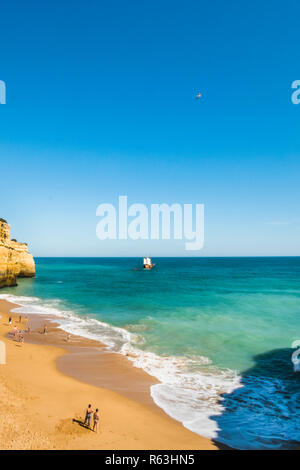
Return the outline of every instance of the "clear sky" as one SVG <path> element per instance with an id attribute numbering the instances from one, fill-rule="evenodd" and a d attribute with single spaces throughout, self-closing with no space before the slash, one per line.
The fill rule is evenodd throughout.
<path id="1" fill-rule="evenodd" d="M 7 85 L 7 105 L 0 105 L 0 175 L 1 187 L 0 216 L 8 220 L 12 227 L 12 235 L 28 243 L 35 256 L 186 255 L 300 255 L 300 106 L 291 103 L 291 83 L 300 78 L 299 27 L 300 1 L 180 1 L 53 0 L 49 2 L 12 0 L 1 4 L 0 46 L 1 50 L 0 77 Z M 200 253 L 186 252 L 182 241 L 101 241 L 96 238 L 96 208 L 101 202 L 117 203 L 118 195 L 127 195 L 129 203 L 205 203 L 205 247 Z M 200 90 L 203 96 L 199 101 L 194 98 Z"/>

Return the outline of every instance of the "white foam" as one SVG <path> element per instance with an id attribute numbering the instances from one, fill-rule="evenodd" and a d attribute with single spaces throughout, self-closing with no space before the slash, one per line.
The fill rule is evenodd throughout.
<path id="1" fill-rule="evenodd" d="M 210 416 L 221 414 L 223 410 L 220 400 L 220 395 L 224 393 L 231 393 L 234 389 L 241 387 L 239 376 L 232 370 L 219 370 L 212 366 L 209 366 L 210 362 L 209 358 L 198 356 L 191 357 L 173 356 L 159 356 L 153 353 L 142 351 L 127 343 L 121 348 L 121 353 L 126 355 L 132 361 L 135 366 L 143 369 L 148 373 L 158 379 L 160 383 L 151 387 L 151 395 L 155 403 L 173 418 L 183 423 L 185 427 L 205 437 L 216 438 L 218 429 L 215 422 L 210 420 Z"/>
<path id="2" fill-rule="evenodd" d="M 134 341 L 139 342 L 138 336 L 131 333 L 125 329 L 119 328 L 89 317 L 82 317 L 71 310 L 63 309 L 60 299 L 51 299 L 51 301 L 45 301 L 36 297 L 30 297 L 16 296 L 8 294 L 1 294 L 0 298 L 7 300 L 21 306 L 12 309 L 12 312 L 19 314 L 31 314 L 46 315 L 49 317 L 55 317 L 55 321 L 59 323 L 60 328 L 69 333 L 100 341 L 117 351 L 124 343 Z"/>
<path id="3" fill-rule="evenodd" d="M 211 438 L 216 437 L 217 431 L 215 423 L 209 420 L 209 416 L 222 413 L 222 407 L 218 402 L 221 393 L 229 393 L 235 388 L 239 386 L 239 379 L 233 371 L 219 371 L 212 367 L 206 368 L 211 363 L 207 357 L 194 357 L 160 356 L 151 352 L 142 351 L 139 347 L 143 342 L 143 338 L 125 329 L 116 327 L 92 318 L 80 317 L 72 311 L 62 309 L 58 298 L 47 302 L 35 297 L 23 297 L 3 293 L 0 297 L 17 304 L 22 305 L 12 310 L 17 314 L 37 314 L 53 316 L 63 330 L 69 333 L 82 336 L 91 339 L 99 340 L 115 351 L 127 357 L 137 368 L 141 368 L 161 382 L 151 387 L 151 395 L 155 403 L 173 418 L 181 422 L 189 429 L 204 436 Z"/>
<path id="4" fill-rule="evenodd" d="M 221 370 L 214 367 L 206 357 L 194 356 L 190 357 L 158 355 L 152 352 L 142 350 L 143 338 L 140 334 L 134 334 L 126 329 L 116 327 L 87 316 L 81 316 L 70 310 L 66 310 L 59 299 L 44 301 L 35 297 L 24 297 L 1 293 L 0 298 L 22 305 L 13 310 L 17 313 L 29 314 L 34 313 L 55 317 L 61 328 L 70 333 L 101 341 L 114 351 L 126 356 L 136 367 L 141 368 L 158 379 L 159 383 L 151 387 L 151 395 L 155 403 L 173 418 L 181 422 L 186 428 L 207 438 L 217 438 L 220 442 L 242 449 L 280 447 L 278 442 L 291 439 L 300 440 L 300 426 L 296 411 L 292 414 L 288 411 L 292 403 L 286 401 L 283 393 L 278 393 L 278 389 L 284 391 L 284 385 L 279 381 L 269 381 L 265 378 L 251 377 L 246 385 L 244 379 L 242 386 L 240 377 L 233 370 Z M 235 398 L 226 401 L 226 407 L 230 412 L 224 413 L 225 408 L 222 394 L 230 394 L 234 391 Z M 269 398 L 276 395 L 276 402 Z M 139 331 L 142 335 L 142 327 Z"/>

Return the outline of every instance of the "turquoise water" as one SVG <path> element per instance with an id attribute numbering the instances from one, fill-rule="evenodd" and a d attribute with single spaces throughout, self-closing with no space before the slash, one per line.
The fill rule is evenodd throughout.
<path id="1" fill-rule="evenodd" d="M 21 279 L 17 288 L 1 290 L 1 295 L 16 296 L 23 306 L 23 310 L 60 315 L 62 327 L 70 331 L 101 339 L 114 350 L 122 354 L 130 352 L 136 366 L 141 367 L 157 377 L 163 383 L 152 388 L 153 399 L 171 415 L 192 430 L 240 448 L 265 448 L 290 446 L 287 441 L 300 441 L 299 396 L 300 374 L 295 372 L 291 360 L 292 342 L 300 338 L 300 258 L 157 258 L 155 270 L 147 271 L 140 269 L 141 260 L 132 258 L 36 258 L 37 274 L 35 279 Z"/>

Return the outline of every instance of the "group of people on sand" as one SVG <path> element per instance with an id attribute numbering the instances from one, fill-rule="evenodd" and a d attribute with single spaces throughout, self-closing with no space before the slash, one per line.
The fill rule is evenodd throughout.
<path id="1" fill-rule="evenodd" d="M 12 323 L 12 317 L 10 314 L 9 319 L 9 325 L 13 324 Z M 22 323 L 22 317 L 23 316 L 19 315 L 19 323 Z M 28 320 L 27 315 L 25 318 L 26 323 Z"/>
<path id="2" fill-rule="evenodd" d="M 91 420 L 93 417 L 93 431 L 97 433 L 98 432 L 99 420 L 100 420 L 99 411 L 97 407 L 95 411 L 93 411 L 91 403 L 90 405 L 89 403 L 88 407 L 85 412 L 85 416 L 84 425 L 88 427 L 89 428 L 91 428 Z"/>
<path id="3" fill-rule="evenodd" d="M 19 329 L 15 324 L 13 331 L 13 336 L 15 341 L 19 340 L 17 341 L 24 343 L 24 334 L 25 332 L 29 334 L 31 333 L 31 327 L 27 316 L 25 316 L 26 329 Z M 48 325 L 44 322 L 41 333 L 45 336 L 48 332 Z M 13 319 L 13 318 L 10 314 L 8 319 L 9 325 L 12 325 Z M 71 334 L 68 333 L 66 337 L 66 342 L 69 342 L 71 338 Z M 21 315 L 19 317 L 19 323 L 23 323 L 23 319 Z M 17 322 L 17 319 L 13 321 Z"/>
<path id="4" fill-rule="evenodd" d="M 14 340 L 20 342 L 20 343 L 24 343 L 24 330 L 19 330 L 15 325 L 13 331 Z"/>
<path id="5" fill-rule="evenodd" d="M 17 326 L 15 325 L 13 330 L 13 334 L 14 340 L 20 342 L 20 343 L 24 343 L 24 334 L 26 330 L 29 334 L 30 332 L 30 328 L 27 324 L 27 330 L 17 328 Z M 13 324 L 12 323 L 12 316 L 9 316 L 9 325 Z M 20 314 L 19 319 L 19 323 L 22 323 L 22 317 Z M 26 318 L 25 317 L 27 323 L 28 320 L 26 316 Z"/>

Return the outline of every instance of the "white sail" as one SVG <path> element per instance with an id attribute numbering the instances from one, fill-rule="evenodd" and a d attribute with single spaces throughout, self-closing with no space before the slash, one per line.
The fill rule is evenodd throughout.
<path id="1" fill-rule="evenodd" d="M 151 259 L 149 256 L 147 259 L 147 264 L 149 265 L 153 264 L 151 263 Z"/>
<path id="2" fill-rule="evenodd" d="M 147 258 L 144 257 L 144 265 L 148 264 L 147 263 Z"/>

